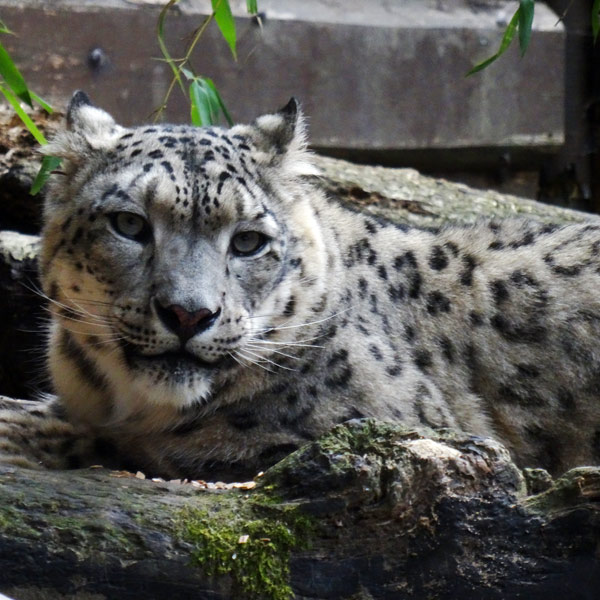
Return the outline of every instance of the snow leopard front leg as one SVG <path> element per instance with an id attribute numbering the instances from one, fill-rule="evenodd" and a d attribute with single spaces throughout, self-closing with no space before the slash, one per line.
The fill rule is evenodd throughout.
<path id="1" fill-rule="evenodd" d="M 97 444 L 90 432 L 69 422 L 58 399 L 50 396 L 40 401 L 19 400 L 0 396 L 0 463 L 30 468 L 66 469 L 89 465 L 95 462 Z"/>

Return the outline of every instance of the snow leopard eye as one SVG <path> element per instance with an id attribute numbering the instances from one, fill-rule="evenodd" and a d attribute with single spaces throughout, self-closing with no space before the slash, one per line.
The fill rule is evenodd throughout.
<path id="1" fill-rule="evenodd" d="M 150 236 L 150 226 L 144 218 L 134 213 L 128 212 L 112 213 L 109 217 L 114 230 L 120 235 L 129 239 L 140 242 L 144 242 L 148 240 Z"/>
<path id="2" fill-rule="evenodd" d="M 239 256 L 248 256 L 256 253 L 263 248 L 267 240 L 267 237 L 261 233 L 254 231 L 243 231 L 234 235 L 231 241 L 231 246 L 234 253 Z"/>

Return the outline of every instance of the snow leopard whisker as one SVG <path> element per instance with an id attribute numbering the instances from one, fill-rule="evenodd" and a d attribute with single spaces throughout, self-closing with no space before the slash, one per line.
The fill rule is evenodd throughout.
<path id="1" fill-rule="evenodd" d="M 276 354 L 295 360 L 301 360 L 300 357 L 288 354 L 279 350 L 272 349 L 266 348 L 258 344 L 249 343 L 244 347 L 248 347 L 257 350 L 267 350 L 271 353 Z"/>
<path id="2" fill-rule="evenodd" d="M 246 365 L 242 365 L 247 368 L 251 368 L 252 366 L 256 366 L 262 369 L 271 373 L 275 373 L 275 371 L 269 368 L 255 360 L 251 358 L 246 356 L 239 350 L 237 350 L 236 353 L 239 357 L 245 360 L 250 364 Z"/>
<path id="3" fill-rule="evenodd" d="M 82 316 L 75 312 L 75 315 L 79 316 L 80 318 L 73 316 L 67 314 L 63 314 L 59 315 L 60 318 L 65 320 L 84 324 L 96 327 L 103 327 L 110 328 L 112 324 L 111 322 L 98 320 L 97 322 L 91 321 L 84 315 L 87 318 L 81 318 Z M 46 308 L 47 311 L 51 313 L 51 309 Z"/>
<path id="4" fill-rule="evenodd" d="M 112 317 L 93 314 L 78 306 L 75 308 L 67 304 L 63 303 L 44 295 L 43 297 L 47 299 L 50 303 L 60 308 L 83 318 L 82 322 L 91 323 L 90 319 L 103 324 L 109 324 Z M 67 315 L 59 315 L 65 318 L 74 318 Z M 51 311 L 50 307 L 45 307 L 50 313 Z"/>
<path id="5" fill-rule="evenodd" d="M 73 312 L 82 316 L 98 320 L 103 320 L 107 318 L 105 316 L 97 315 L 88 311 L 84 308 L 78 305 L 73 299 L 66 295 L 64 297 L 74 303 L 76 308 L 65 303 L 50 297 L 35 285 L 29 285 L 22 283 L 25 288 L 60 308 Z"/>
<path id="6" fill-rule="evenodd" d="M 96 318 L 96 322 L 90 320 L 88 315 L 83 315 L 78 312 L 71 309 L 65 309 L 77 316 L 73 316 L 70 314 L 60 314 L 59 317 L 65 320 L 76 322 L 97 327 L 105 327 L 109 328 L 115 323 L 105 319 Z M 52 315 L 52 310 L 48 306 L 43 308 Z"/>
<path id="7" fill-rule="evenodd" d="M 115 332 L 99 333 L 91 333 L 88 331 L 81 331 L 67 326 L 63 324 L 63 328 L 71 333 L 89 336 L 93 336 L 97 338 L 110 338 L 110 340 L 123 339 L 122 336 L 118 336 Z"/>
<path id="8" fill-rule="evenodd" d="M 263 361 L 273 365 L 276 367 L 281 368 L 285 370 L 292 371 L 297 371 L 297 369 L 290 368 L 280 364 L 272 360 L 265 357 L 258 353 L 252 351 L 244 347 L 244 351 L 252 356 L 256 357 L 259 361 Z"/>
<path id="9" fill-rule="evenodd" d="M 337 312 L 327 317 L 317 320 L 309 322 L 299 324 L 295 325 L 289 325 L 273 326 L 261 331 L 261 333 L 272 331 L 276 331 L 306 327 L 326 322 L 344 313 L 349 311 L 352 307 Z"/>
<path id="10" fill-rule="evenodd" d="M 315 337 L 313 338 L 308 338 L 304 340 L 299 340 L 291 342 L 281 342 L 270 340 L 265 340 L 258 338 L 250 338 L 247 340 L 251 343 L 261 344 L 266 350 L 266 346 L 277 346 L 281 348 L 287 348 L 285 347 L 295 348 L 324 348 L 324 346 L 313 344 L 303 343 L 319 338 Z M 317 337 L 323 337 L 322 335 Z"/>
<path id="11" fill-rule="evenodd" d="M 250 365 L 245 363 L 240 357 L 236 357 L 236 352 L 228 352 L 227 354 L 239 365 L 245 368 L 249 368 L 252 366 Z"/>

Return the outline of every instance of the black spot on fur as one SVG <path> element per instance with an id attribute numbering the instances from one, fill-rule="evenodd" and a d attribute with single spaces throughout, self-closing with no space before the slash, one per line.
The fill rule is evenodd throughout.
<path id="1" fill-rule="evenodd" d="M 505 301 L 509 299 L 509 294 L 507 286 L 505 281 L 500 280 L 495 280 L 490 283 L 490 290 L 496 305 L 499 305 Z"/>
<path id="2" fill-rule="evenodd" d="M 366 295 L 368 288 L 368 284 L 366 280 L 362 277 L 358 279 L 359 298 L 364 299 Z"/>
<path id="3" fill-rule="evenodd" d="M 459 251 L 458 247 L 455 243 L 451 242 L 446 242 L 443 247 L 450 251 L 450 252 L 454 257 L 458 257 Z"/>
<path id="4" fill-rule="evenodd" d="M 382 264 L 381 263 L 378 267 L 377 271 L 380 278 L 384 280 L 387 280 L 388 278 L 387 271 L 384 265 Z"/>
<path id="5" fill-rule="evenodd" d="M 383 356 L 380 350 L 374 343 L 369 346 L 369 350 L 371 354 L 377 361 L 381 361 L 383 358 Z"/>
<path id="6" fill-rule="evenodd" d="M 442 349 L 442 353 L 445 359 L 450 363 L 454 363 L 454 347 L 450 339 L 444 336 L 440 340 L 440 345 Z"/>
<path id="7" fill-rule="evenodd" d="M 433 248 L 429 258 L 429 263 L 430 267 L 434 270 L 440 271 L 444 269 L 448 266 L 448 258 L 441 246 L 437 245 L 433 247 Z"/>
<path id="8" fill-rule="evenodd" d="M 288 301 L 284 309 L 283 314 L 285 316 L 293 316 L 295 313 L 295 307 L 296 301 L 294 296 L 292 296 Z"/>
<path id="9" fill-rule="evenodd" d="M 364 221 L 365 227 L 370 234 L 375 234 L 377 231 L 376 225 L 372 222 L 367 219 Z"/>
<path id="10" fill-rule="evenodd" d="M 396 363 L 386 368 L 386 372 L 389 376 L 394 377 L 395 377 L 399 376 L 402 372 L 402 366 L 400 363 Z"/>
<path id="11" fill-rule="evenodd" d="M 539 368 L 535 365 L 522 363 L 516 365 L 517 370 L 520 376 L 526 378 L 537 378 L 540 374 Z"/>
<path id="12" fill-rule="evenodd" d="M 531 232 L 526 232 L 521 240 L 516 241 L 510 243 L 510 247 L 514 249 L 524 246 L 530 245 L 535 242 L 535 235 Z"/>
<path id="13" fill-rule="evenodd" d="M 432 358 L 431 354 L 428 350 L 420 348 L 416 350 L 414 354 L 414 360 L 415 364 L 420 370 L 425 371 L 432 366 Z"/>
<path id="14" fill-rule="evenodd" d="M 325 385 L 330 388 L 342 388 L 347 387 L 348 383 L 352 376 L 353 372 L 350 366 L 347 363 L 342 369 L 335 373 L 325 379 Z"/>
<path id="15" fill-rule="evenodd" d="M 476 262 L 474 258 L 470 255 L 464 255 L 462 259 L 463 265 L 463 270 L 460 275 L 460 283 L 465 286 L 471 286 L 473 281 L 473 272 L 476 267 Z"/>
<path id="16" fill-rule="evenodd" d="M 556 265 L 553 257 L 549 254 L 544 256 L 544 261 L 550 266 L 553 273 L 567 277 L 571 277 L 579 275 L 585 266 L 584 264 L 577 264 L 566 266 L 560 265 Z"/>
<path id="17" fill-rule="evenodd" d="M 496 314 L 490 320 L 493 327 L 507 340 L 512 342 L 533 343 L 540 343 L 546 340 L 547 335 L 547 331 L 545 327 L 539 323 L 534 321 L 530 323 L 520 324 L 516 324 L 512 323 L 502 315 Z"/>
<path id="18" fill-rule="evenodd" d="M 429 293 L 427 297 L 427 311 L 432 315 L 436 315 L 439 313 L 446 313 L 450 312 L 451 308 L 450 300 L 439 291 L 434 291 Z"/>
<path id="19" fill-rule="evenodd" d="M 405 296 L 405 290 L 403 284 L 399 284 L 395 286 L 394 285 L 390 285 L 387 290 L 388 295 L 392 302 L 397 303 L 402 300 Z"/>
<path id="20" fill-rule="evenodd" d="M 345 349 L 340 349 L 333 354 L 330 358 L 327 363 L 327 368 L 331 368 L 336 365 L 339 361 L 347 362 L 348 358 L 348 351 Z"/>
<path id="21" fill-rule="evenodd" d="M 502 385 L 498 390 L 498 394 L 501 400 L 507 403 L 519 405 L 525 407 L 537 407 L 544 406 L 545 403 L 543 398 L 534 391 L 530 389 L 517 388 L 516 386 Z"/>
<path id="22" fill-rule="evenodd" d="M 396 256 L 393 262 L 393 266 L 395 270 L 399 271 L 403 268 L 404 262 L 404 257 L 402 256 Z"/>
<path id="23" fill-rule="evenodd" d="M 478 327 L 484 324 L 484 320 L 483 316 L 479 313 L 475 311 L 471 311 L 469 315 L 470 320 L 471 324 L 475 327 Z"/>

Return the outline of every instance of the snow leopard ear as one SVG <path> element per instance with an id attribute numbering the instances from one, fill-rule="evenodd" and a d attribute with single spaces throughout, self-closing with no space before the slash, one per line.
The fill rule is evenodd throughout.
<path id="1" fill-rule="evenodd" d="M 76 91 L 71 99 L 67 108 L 66 121 L 67 125 L 66 129 L 56 135 L 48 145 L 44 146 L 42 150 L 43 154 L 65 158 L 75 163 L 77 163 L 85 159 L 91 151 L 100 150 L 107 150 L 113 148 L 124 129 L 115 123 L 114 119 L 105 111 L 94 106 L 87 95 L 81 91 Z"/>
<path id="2" fill-rule="evenodd" d="M 240 126 L 251 139 L 255 148 L 254 157 L 258 164 L 280 168 L 291 174 L 300 175 L 319 174 L 318 169 L 312 164 L 311 155 L 307 147 L 307 138 L 305 120 L 297 100 L 292 97 L 288 103 L 278 112 L 260 116 L 249 126 Z"/>

